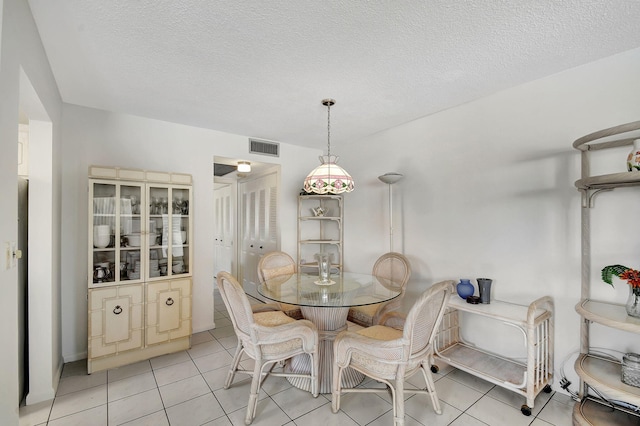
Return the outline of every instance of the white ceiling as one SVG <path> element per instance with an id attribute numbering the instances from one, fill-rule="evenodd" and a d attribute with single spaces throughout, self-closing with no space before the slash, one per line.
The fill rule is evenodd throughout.
<path id="1" fill-rule="evenodd" d="M 182 0 L 28 0 L 64 102 L 322 149 L 326 148 L 326 108 L 321 105 L 322 98 L 332 97 L 338 101 L 332 109 L 332 147 L 339 153 L 339 145 L 412 120 L 530 81 L 640 46 L 640 0 L 384 0 L 288 0 L 272 1 Z"/>

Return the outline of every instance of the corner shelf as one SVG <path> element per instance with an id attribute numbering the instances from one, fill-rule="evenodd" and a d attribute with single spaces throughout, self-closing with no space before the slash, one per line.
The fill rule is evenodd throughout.
<path id="1" fill-rule="evenodd" d="M 636 186 L 640 185 L 640 171 L 632 171 L 630 172 L 618 173 L 595 176 L 583 178 L 576 181 L 575 186 L 579 189 L 613 189 L 619 187 L 632 186 Z"/>
<path id="2" fill-rule="evenodd" d="M 613 400 L 622 400 L 633 405 L 640 406 L 640 388 L 631 386 L 626 384 L 621 381 L 621 363 L 592 354 L 581 354 L 575 362 L 575 369 L 580 378 L 588 385 L 598 389 L 598 391 L 603 393 Z"/>
<path id="3" fill-rule="evenodd" d="M 593 197 L 602 191 L 609 191 L 616 188 L 640 186 L 640 171 L 635 171 L 592 176 L 590 172 L 590 154 L 595 151 L 631 146 L 634 140 L 640 138 L 640 120 L 595 132 L 578 139 L 573 144 L 574 148 L 581 151 L 581 178 L 574 183 L 582 195 L 581 216 L 581 243 L 582 247 L 581 270 L 581 298 L 574 308 L 581 317 L 580 342 L 580 354 L 573 366 L 580 379 L 580 401 L 575 404 L 573 415 L 574 425 L 640 425 L 640 414 L 627 408 L 627 406 L 640 406 L 640 388 L 627 385 L 621 381 L 621 362 L 596 355 L 591 351 L 590 334 L 590 324 L 595 323 L 611 328 L 633 333 L 640 334 L 640 319 L 628 316 L 623 305 L 590 299 L 591 271 L 591 245 L 590 212 L 594 206 Z M 599 398 L 601 396 L 616 402 L 615 406 Z M 591 389 L 597 396 L 590 394 Z"/>
<path id="4" fill-rule="evenodd" d="M 576 311 L 586 320 L 606 326 L 634 333 L 640 334 L 640 319 L 628 316 L 623 305 L 613 303 L 583 299 L 575 307 Z"/>
<path id="5" fill-rule="evenodd" d="M 343 199 L 342 195 L 299 195 L 298 200 L 298 221 L 297 234 L 298 238 L 297 251 L 297 264 L 299 270 L 318 269 L 313 255 L 318 252 L 328 252 L 333 254 L 332 267 L 342 271 L 343 267 Z M 317 208 L 323 208 L 329 215 L 309 215 L 309 212 Z"/>
<path id="6" fill-rule="evenodd" d="M 617 426 L 640 426 L 640 418 L 630 410 L 618 407 L 613 411 L 610 405 L 602 403 L 603 402 L 588 397 L 575 404 L 573 412 L 573 424 L 579 426 L 594 426 L 598 425 Z"/>

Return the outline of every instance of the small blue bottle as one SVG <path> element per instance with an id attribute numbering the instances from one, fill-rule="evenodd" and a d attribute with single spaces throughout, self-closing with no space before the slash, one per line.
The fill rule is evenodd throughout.
<path id="1" fill-rule="evenodd" d="M 475 290 L 473 285 L 471 284 L 470 279 L 460 279 L 460 283 L 458 283 L 456 288 L 458 294 L 462 299 L 466 300 L 468 296 L 473 296 Z"/>

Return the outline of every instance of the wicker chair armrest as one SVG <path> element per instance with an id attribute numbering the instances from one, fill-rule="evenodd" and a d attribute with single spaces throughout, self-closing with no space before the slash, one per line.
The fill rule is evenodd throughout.
<path id="1" fill-rule="evenodd" d="M 391 312 L 386 312 L 377 319 L 377 325 L 382 325 L 401 330 L 404 328 L 404 324 L 406 319 L 406 314 L 400 312 L 394 311 L 389 311 Z"/>
<path id="2" fill-rule="evenodd" d="M 254 331 L 257 339 L 256 344 L 272 344 L 286 342 L 298 338 L 302 340 L 303 348 L 307 351 L 311 351 L 314 347 L 318 345 L 318 332 L 316 327 L 310 320 L 297 320 L 297 321 L 273 327 L 263 326 L 257 324 L 253 324 Z"/>
<path id="3" fill-rule="evenodd" d="M 381 318 L 386 314 L 393 311 L 399 311 L 402 307 L 404 292 L 396 298 L 388 302 L 382 304 L 375 314 L 372 319 L 372 325 L 385 325 L 380 322 Z"/>

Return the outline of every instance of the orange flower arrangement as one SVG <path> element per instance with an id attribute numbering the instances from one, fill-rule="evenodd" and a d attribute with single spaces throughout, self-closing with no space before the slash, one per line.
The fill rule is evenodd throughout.
<path id="1" fill-rule="evenodd" d="M 603 268 L 601 273 L 603 281 L 613 286 L 612 277 L 616 276 L 622 280 L 626 280 L 630 287 L 629 298 L 626 305 L 627 314 L 636 317 L 640 317 L 640 271 L 632 269 L 622 265 L 610 265 Z"/>
<path id="2" fill-rule="evenodd" d="M 626 280 L 628 284 L 633 288 L 634 294 L 640 295 L 640 271 L 632 269 L 622 265 L 610 265 L 603 268 L 601 273 L 603 281 L 613 286 L 612 277 L 615 276 L 623 280 Z"/>

